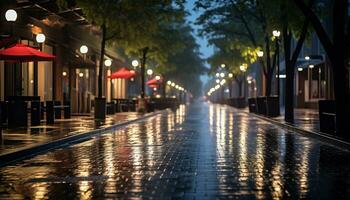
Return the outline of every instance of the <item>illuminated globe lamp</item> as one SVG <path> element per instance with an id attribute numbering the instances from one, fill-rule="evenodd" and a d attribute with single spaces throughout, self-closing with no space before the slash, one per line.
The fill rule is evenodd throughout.
<path id="1" fill-rule="evenodd" d="M 67 76 L 67 72 L 65 71 L 63 71 L 62 74 L 64 77 Z"/>
<path id="2" fill-rule="evenodd" d="M 229 78 L 233 78 L 233 74 L 231 73 L 229 73 L 228 76 Z"/>
<path id="3" fill-rule="evenodd" d="M 42 33 L 40 33 L 36 35 L 36 39 L 37 43 L 39 43 L 40 44 L 45 42 L 46 38 L 46 36 Z"/>
<path id="4" fill-rule="evenodd" d="M 177 85 L 173 82 L 172 84 L 171 82 L 171 86 L 174 87 Z"/>
<path id="5" fill-rule="evenodd" d="M 263 57 L 264 53 L 263 51 L 259 50 L 257 53 L 257 55 L 259 58 Z"/>
<path id="6" fill-rule="evenodd" d="M 171 80 L 167 81 L 167 85 L 171 85 L 173 83 L 170 81 Z"/>
<path id="7" fill-rule="evenodd" d="M 274 31 L 272 32 L 274 37 L 278 38 L 280 35 L 281 34 L 280 31 L 276 30 L 272 30 Z"/>
<path id="8" fill-rule="evenodd" d="M 80 53 L 85 54 L 88 52 L 88 47 L 86 45 L 82 45 L 80 48 Z"/>
<path id="9" fill-rule="evenodd" d="M 220 77 L 224 78 L 225 77 L 225 73 L 221 72 L 223 73 L 220 73 Z"/>
<path id="10" fill-rule="evenodd" d="M 15 10 L 11 9 L 10 9 L 6 11 L 5 16 L 6 20 L 9 22 L 15 22 L 17 18 L 17 12 Z"/>
<path id="11" fill-rule="evenodd" d="M 104 62 L 104 64 L 106 67 L 110 67 L 112 65 L 112 61 L 110 59 L 106 59 Z"/>
<path id="12" fill-rule="evenodd" d="M 132 66 L 136 68 L 137 67 L 139 66 L 139 62 L 137 60 L 133 60 L 131 64 L 132 64 Z"/>
<path id="13" fill-rule="evenodd" d="M 152 69 L 148 69 L 147 71 L 147 75 L 151 76 L 153 74 L 153 70 Z"/>
<path id="14" fill-rule="evenodd" d="M 155 78 L 157 81 L 161 79 L 162 78 L 158 75 L 156 75 Z"/>

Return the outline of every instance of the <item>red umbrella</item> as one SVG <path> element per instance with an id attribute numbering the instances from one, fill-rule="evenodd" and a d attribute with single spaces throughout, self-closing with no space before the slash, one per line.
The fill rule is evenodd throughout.
<path id="1" fill-rule="evenodd" d="M 21 44 L 16 44 L 16 45 L 6 49 L 2 50 L 0 50 L 0 60 L 2 60 L 16 62 L 16 61 L 21 62 L 41 61 L 49 61 L 53 60 L 56 56 L 43 52 L 42 52 L 34 48 Z"/>
<path id="2" fill-rule="evenodd" d="M 158 84 L 162 82 L 162 79 L 156 80 L 158 79 L 153 78 L 155 79 L 152 79 L 146 82 L 147 85 L 154 85 Z"/>
<path id="3" fill-rule="evenodd" d="M 135 71 L 131 71 L 124 67 L 120 69 L 109 76 L 107 77 L 113 79 L 120 78 L 127 79 L 131 78 L 135 76 Z"/>
<path id="4" fill-rule="evenodd" d="M 148 86 L 152 88 L 158 88 L 160 86 L 157 84 L 149 84 Z"/>

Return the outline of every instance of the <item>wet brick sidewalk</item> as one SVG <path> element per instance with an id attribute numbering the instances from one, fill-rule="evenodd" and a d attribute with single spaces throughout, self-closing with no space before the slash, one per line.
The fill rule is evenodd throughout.
<path id="1" fill-rule="evenodd" d="M 350 199 L 350 177 L 349 152 L 318 140 L 287 132 L 266 122 L 243 113 L 235 112 L 223 106 L 199 103 L 187 107 L 182 106 L 174 113 L 169 112 L 146 120 L 131 124 L 124 129 L 98 136 L 90 140 L 62 149 L 58 149 L 0 169 L 0 199 L 98 199 L 106 198 L 115 199 L 278 199 Z"/>

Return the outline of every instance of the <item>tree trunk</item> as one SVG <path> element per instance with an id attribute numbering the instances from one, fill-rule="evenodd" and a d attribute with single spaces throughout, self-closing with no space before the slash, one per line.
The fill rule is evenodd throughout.
<path id="1" fill-rule="evenodd" d="M 273 70 L 271 70 L 271 65 L 270 48 L 270 39 L 266 33 L 265 39 L 265 43 L 266 47 L 265 46 L 266 52 L 266 83 L 265 87 L 266 91 L 266 96 L 270 96 L 271 94 L 271 90 L 272 78 Z"/>
<path id="2" fill-rule="evenodd" d="M 162 73 L 162 81 L 163 79 L 162 84 L 162 97 L 165 98 L 166 98 L 166 84 L 167 86 L 165 77 Z"/>
<path id="3" fill-rule="evenodd" d="M 99 68 L 98 85 L 98 98 L 102 98 L 102 91 L 103 75 L 104 69 L 103 71 L 104 63 L 105 46 L 106 40 L 106 28 L 105 24 L 102 24 L 101 28 L 102 32 L 102 39 L 101 43 L 100 58 Z"/>
<path id="4" fill-rule="evenodd" d="M 142 52 L 141 69 L 141 98 L 144 98 L 145 96 L 145 66 L 147 57 L 148 49 L 150 48 L 146 47 L 141 50 Z"/>
<path id="5" fill-rule="evenodd" d="M 239 80 L 236 79 L 236 81 L 238 85 L 239 97 L 240 97 L 244 96 L 242 94 L 242 85 L 243 81 Z"/>

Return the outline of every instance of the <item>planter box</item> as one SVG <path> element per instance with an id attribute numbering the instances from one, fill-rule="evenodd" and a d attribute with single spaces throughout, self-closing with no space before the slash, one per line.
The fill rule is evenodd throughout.
<path id="1" fill-rule="evenodd" d="M 257 104 L 257 114 L 266 115 L 267 113 L 267 107 L 266 107 L 267 105 L 266 100 L 267 102 L 266 97 L 258 97 L 256 98 Z"/>
<path id="2" fill-rule="evenodd" d="M 335 105 L 335 101 L 331 100 L 321 100 L 317 103 L 319 103 L 319 115 L 320 131 L 324 133 L 335 135 L 336 133 L 336 124 Z"/>
<path id="3" fill-rule="evenodd" d="M 249 98 L 248 100 L 249 112 L 252 113 L 257 113 L 257 99 L 255 98 Z"/>
<path id="4" fill-rule="evenodd" d="M 269 96 L 271 97 L 266 97 L 266 106 L 267 110 L 266 111 L 266 115 L 269 117 L 275 117 L 280 116 L 280 112 L 279 97 L 277 96 Z"/>

